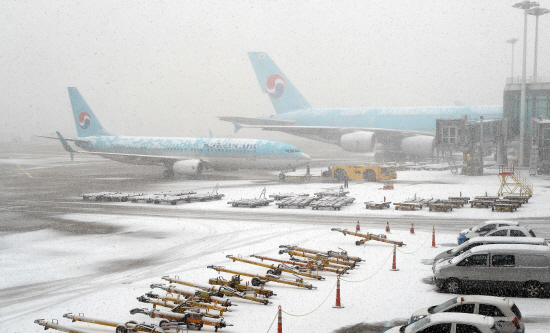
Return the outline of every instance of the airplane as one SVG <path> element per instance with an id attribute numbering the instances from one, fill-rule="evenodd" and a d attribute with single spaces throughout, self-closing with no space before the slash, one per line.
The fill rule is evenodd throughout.
<path id="1" fill-rule="evenodd" d="M 278 170 L 293 169 L 307 164 L 312 159 L 293 146 L 285 143 L 267 140 L 219 138 L 159 137 L 127 136 L 115 134 L 102 126 L 98 119 L 75 87 L 69 87 L 68 90 L 78 136 L 74 139 L 64 139 L 58 131 L 58 138 L 67 152 L 71 153 L 71 157 L 76 153 L 95 154 L 116 161 L 135 164 L 148 165 L 160 165 L 165 167 L 164 177 L 173 177 L 176 173 L 188 176 L 199 176 L 207 167 L 216 170 L 232 170 L 243 168 Z M 66 141 L 72 142 L 85 151 L 75 151 Z"/>
<path id="2" fill-rule="evenodd" d="M 319 109 L 312 107 L 270 57 L 264 52 L 249 52 L 248 54 L 262 91 L 268 95 L 277 114 L 264 117 L 252 118 L 240 117 L 220 117 L 221 120 L 233 122 L 235 133 L 242 128 L 260 128 L 264 130 L 282 132 L 340 146 L 344 151 L 363 153 L 381 150 L 381 156 L 423 158 L 432 157 L 434 148 L 436 119 L 461 119 L 464 115 L 469 119 L 477 119 L 483 115 L 484 119 L 503 118 L 503 106 L 445 106 L 341 109 Z"/>

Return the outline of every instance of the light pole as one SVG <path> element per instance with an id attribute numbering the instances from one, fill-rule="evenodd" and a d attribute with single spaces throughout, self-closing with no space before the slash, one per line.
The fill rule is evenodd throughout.
<path id="1" fill-rule="evenodd" d="M 535 39 L 535 44 L 534 63 L 534 67 L 533 82 L 537 82 L 537 65 L 538 43 L 538 24 L 539 16 L 546 14 L 550 12 L 550 10 L 549 10 L 545 8 L 535 7 L 536 8 L 528 9 L 527 13 L 536 17 Z"/>
<path id="2" fill-rule="evenodd" d="M 517 38 L 513 38 L 506 41 L 506 42 L 511 44 L 512 46 L 512 52 L 511 69 L 511 76 L 509 77 L 513 78 L 514 76 L 514 52 L 515 44 L 518 40 Z"/>
<path id="3" fill-rule="evenodd" d="M 525 166 L 524 146 L 525 126 L 525 109 L 526 103 L 525 99 L 526 91 L 526 49 L 527 27 L 527 11 L 533 7 L 539 6 L 538 2 L 524 1 L 513 5 L 514 8 L 524 9 L 524 25 L 523 48 L 522 75 L 521 95 L 520 100 L 520 162 L 519 160 L 520 166 Z"/>

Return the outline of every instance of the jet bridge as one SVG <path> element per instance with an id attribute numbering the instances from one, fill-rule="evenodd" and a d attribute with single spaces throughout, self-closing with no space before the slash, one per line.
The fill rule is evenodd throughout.
<path id="1" fill-rule="evenodd" d="M 507 132 L 508 126 L 507 119 L 499 118 L 484 120 L 482 116 L 479 120 L 469 120 L 468 120 L 465 114 L 461 119 L 436 119 L 436 136 L 435 143 L 438 155 L 447 160 L 453 173 L 458 173 L 459 166 L 461 169 L 461 174 L 470 175 L 483 175 L 483 158 L 492 154 L 496 150 L 496 161 L 498 165 L 507 164 L 506 152 Z M 463 159 L 462 163 L 456 161 L 453 157 L 455 152 L 463 152 Z"/>
<path id="2" fill-rule="evenodd" d="M 550 119 L 546 117 L 533 117 L 531 120 L 531 151 L 529 167 L 529 173 L 531 176 L 541 174 L 547 175 L 550 174 Z"/>

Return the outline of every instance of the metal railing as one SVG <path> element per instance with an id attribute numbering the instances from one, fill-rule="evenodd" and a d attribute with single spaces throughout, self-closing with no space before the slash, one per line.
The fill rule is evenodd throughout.
<path id="1" fill-rule="evenodd" d="M 525 82 L 528 83 L 550 83 L 550 77 L 544 76 L 537 76 L 535 81 L 533 76 L 527 76 Z M 506 82 L 506 84 L 521 84 L 522 82 L 522 77 L 507 77 Z"/>

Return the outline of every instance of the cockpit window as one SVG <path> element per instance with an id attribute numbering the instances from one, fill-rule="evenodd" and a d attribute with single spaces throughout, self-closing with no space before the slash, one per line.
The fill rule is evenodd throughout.
<path id="1" fill-rule="evenodd" d="M 298 153 L 301 152 L 297 149 L 286 149 L 285 152 L 288 153 Z"/>

